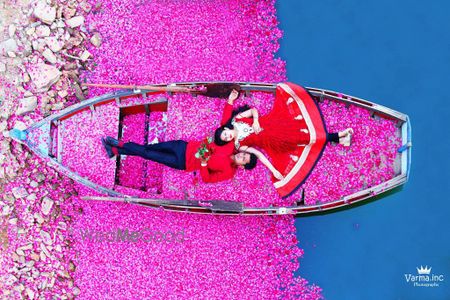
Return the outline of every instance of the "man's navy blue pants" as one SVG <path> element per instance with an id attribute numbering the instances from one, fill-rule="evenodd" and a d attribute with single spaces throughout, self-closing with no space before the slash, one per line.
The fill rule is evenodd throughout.
<path id="1" fill-rule="evenodd" d="M 186 170 L 186 152 L 187 142 L 182 140 L 173 140 L 175 141 L 170 141 L 147 145 L 142 145 L 132 142 L 124 143 L 122 147 L 118 147 L 118 153 L 122 155 L 140 156 L 145 159 L 151 160 L 155 162 L 160 163 L 175 169 L 182 170 Z"/>

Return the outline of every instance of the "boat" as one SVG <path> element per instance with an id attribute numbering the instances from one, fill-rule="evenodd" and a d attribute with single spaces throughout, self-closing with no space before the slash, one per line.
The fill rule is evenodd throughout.
<path id="1" fill-rule="evenodd" d="M 170 96 L 176 94 L 186 94 L 195 97 L 202 95 L 220 98 L 232 88 L 236 88 L 249 97 L 254 93 L 276 94 L 277 83 L 236 82 L 184 82 L 179 83 L 138 86 L 128 86 L 124 89 L 99 96 L 80 102 L 65 108 L 33 124 L 24 130 L 14 129 L 10 131 L 10 137 L 17 142 L 25 145 L 45 162 L 62 174 L 91 189 L 101 195 L 85 196 L 81 198 L 89 200 L 125 202 L 163 210 L 181 212 L 203 214 L 230 215 L 283 215 L 287 214 L 300 215 L 332 211 L 345 207 L 349 207 L 391 190 L 406 183 L 410 172 L 412 143 L 411 138 L 411 124 L 407 115 L 375 103 L 352 96 L 324 89 L 305 87 L 311 98 L 318 103 L 325 101 L 358 107 L 368 111 L 373 117 L 390 120 L 395 123 L 397 134 L 401 141 L 401 145 L 397 150 L 395 161 L 395 173 L 393 177 L 378 184 L 357 191 L 325 203 L 305 204 L 303 199 L 296 200 L 295 204 L 278 206 L 270 204 L 264 207 L 250 207 L 241 202 L 212 199 L 208 200 L 182 199 L 162 199 L 155 197 L 143 197 L 130 195 L 126 191 L 117 189 L 120 165 L 120 157 L 116 160 L 115 185 L 107 187 L 97 183 L 93 180 L 74 171 L 69 165 L 65 163 L 63 157 L 67 154 L 64 150 L 63 144 L 64 122 L 83 112 L 89 112 L 94 116 L 103 105 L 116 106 L 118 113 L 116 117 L 119 125 L 118 131 L 121 138 L 123 127 L 122 119 L 130 114 L 142 113 L 147 114 L 151 111 L 167 111 Z M 129 99 L 142 99 L 135 104 Z M 144 140 L 148 143 L 148 131 Z M 103 87 L 125 87 L 106 85 Z"/>

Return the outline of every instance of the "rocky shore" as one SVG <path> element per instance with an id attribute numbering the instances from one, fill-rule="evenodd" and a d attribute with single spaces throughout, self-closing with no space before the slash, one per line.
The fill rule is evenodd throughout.
<path id="1" fill-rule="evenodd" d="M 92 56 L 87 49 L 87 45 L 101 46 L 101 35 L 92 28 L 86 28 L 84 21 L 86 15 L 100 9 L 100 4 L 94 7 L 86 1 L 3 1 L 0 7 L 0 89 L 0 195 L 1 216 L 0 227 L 0 278 L 0 298 L 49 299 L 50 296 L 59 299 L 72 299 L 80 293 L 80 289 L 75 285 L 72 277 L 76 267 L 73 261 L 69 259 L 73 238 L 69 229 L 74 213 L 80 213 L 72 204 L 71 197 L 77 193 L 73 189 L 71 181 L 58 175 L 54 170 L 46 166 L 27 149 L 19 144 L 11 142 L 7 131 L 13 128 L 25 129 L 30 124 L 77 101 L 84 101 L 86 93 L 80 82 L 80 71 L 88 69 Z"/>

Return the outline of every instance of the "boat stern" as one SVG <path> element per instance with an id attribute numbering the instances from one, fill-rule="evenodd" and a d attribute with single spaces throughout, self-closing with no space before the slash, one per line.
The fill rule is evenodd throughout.
<path id="1" fill-rule="evenodd" d="M 411 166 L 412 139 L 412 129 L 410 120 L 408 116 L 406 116 L 406 121 L 402 125 L 401 130 L 402 146 L 398 150 L 401 156 L 401 175 L 406 176 L 406 182 L 409 178 Z"/>

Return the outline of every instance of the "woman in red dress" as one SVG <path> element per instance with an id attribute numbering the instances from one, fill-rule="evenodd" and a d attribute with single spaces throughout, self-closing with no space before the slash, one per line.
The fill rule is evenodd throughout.
<path id="1" fill-rule="evenodd" d="M 255 154 L 260 160 L 273 174 L 272 180 L 282 196 L 286 196 L 294 191 L 297 187 L 303 183 L 319 158 L 327 141 L 337 142 L 345 146 L 350 146 L 353 130 L 349 128 L 338 133 L 327 134 L 326 130 L 318 108 L 313 99 L 301 87 L 291 84 L 279 84 L 273 108 L 268 114 L 260 117 L 256 109 L 245 106 L 233 111 L 233 102 L 240 95 L 237 91 L 233 90 L 224 109 L 221 125 L 215 132 L 215 144 L 222 145 L 233 141 L 237 150 L 244 151 Z M 264 149 L 271 161 L 266 158 L 263 153 L 253 147 Z M 301 99 L 298 94 L 302 95 Z"/>

